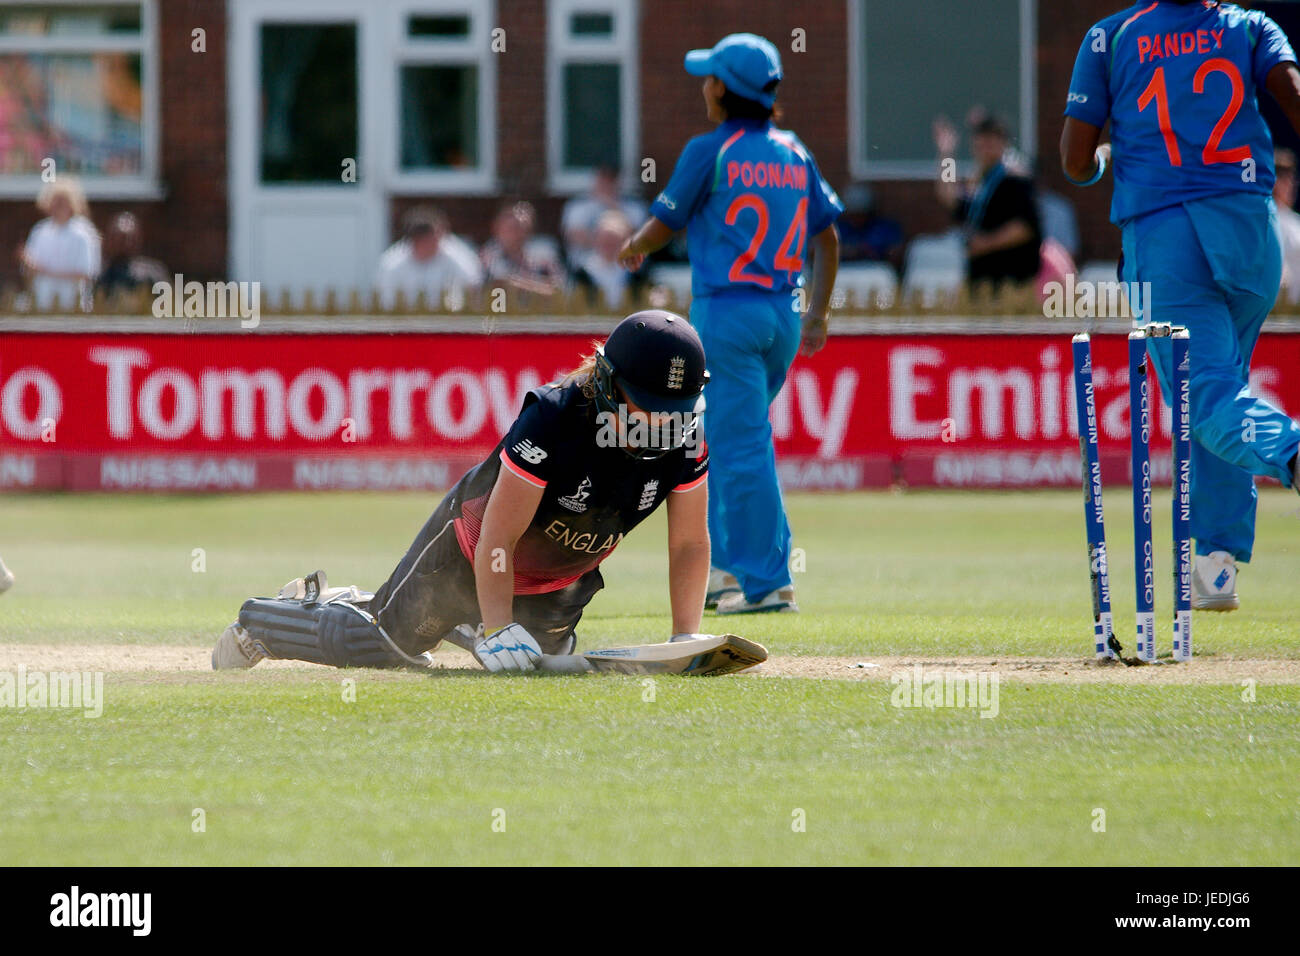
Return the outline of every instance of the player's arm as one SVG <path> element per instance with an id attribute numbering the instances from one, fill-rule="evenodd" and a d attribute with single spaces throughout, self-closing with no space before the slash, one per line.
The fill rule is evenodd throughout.
<path id="1" fill-rule="evenodd" d="M 624 244 L 618 255 L 618 261 L 627 268 L 631 270 L 639 269 L 644 260 L 645 256 L 657 251 L 667 245 L 674 235 L 674 230 L 655 216 L 650 216 L 647 220 Z"/>
<path id="2" fill-rule="evenodd" d="M 1114 41 L 1110 33 L 1113 23 L 1107 19 L 1089 29 L 1080 46 L 1071 77 L 1065 111 L 1065 120 L 1060 143 L 1060 158 L 1064 174 L 1075 185 L 1086 186 L 1098 183 L 1110 159 L 1110 144 L 1100 145 L 1103 130 L 1110 118 L 1112 103 L 1110 84 L 1109 57 Z"/>
<path id="3" fill-rule="evenodd" d="M 1101 128 L 1074 117 L 1066 117 L 1060 144 L 1060 153 L 1063 172 L 1075 185 L 1091 184 L 1099 179 L 1110 159 L 1110 144 L 1099 145 L 1102 132 Z"/>
<path id="4" fill-rule="evenodd" d="M 514 568 L 513 561 L 515 547 L 533 519 L 545 489 L 527 482 L 503 466 L 492 491 L 484 515 L 474 557 L 475 582 L 485 633 L 513 623 Z"/>
<path id="5" fill-rule="evenodd" d="M 1294 62 L 1280 62 L 1270 70 L 1267 76 L 1267 88 L 1295 130 L 1300 133 L 1300 70 Z"/>
<path id="6" fill-rule="evenodd" d="M 800 352 L 804 355 L 813 355 L 824 346 L 827 338 L 829 310 L 839 263 L 839 234 L 836 226 L 832 224 L 813 236 L 811 243 L 813 250 L 813 272 L 808 309 L 804 317 Z"/>
<path id="7" fill-rule="evenodd" d="M 710 138 L 702 135 L 689 141 L 681 154 L 667 185 L 651 205 L 649 219 L 624 243 L 617 260 L 627 268 L 633 270 L 639 269 L 647 255 L 665 247 L 676 232 L 686 228 L 693 213 L 706 196 L 715 158 Z"/>
<path id="8" fill-rule="evenodd" d="M 707 525 L 708 502 L 706 481 L 701 481 L 689 491 L 674 491 L 667 496 L 669 567 L 669 581 L 673 635 L 700 632 L 702 613 L 707 590 L 710 564 L 710 544 Z"/>

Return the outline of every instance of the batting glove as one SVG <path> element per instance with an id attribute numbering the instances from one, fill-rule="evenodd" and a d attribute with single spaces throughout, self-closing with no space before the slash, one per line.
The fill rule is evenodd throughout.
<path id="1" fill-rule="evenodd" d="M 483 635 L 475 645 L 475 652 L 480 661 L 490 673 L 533 671 L 543 654 L 539 645 L 523 626 L 516 622 Z"/>

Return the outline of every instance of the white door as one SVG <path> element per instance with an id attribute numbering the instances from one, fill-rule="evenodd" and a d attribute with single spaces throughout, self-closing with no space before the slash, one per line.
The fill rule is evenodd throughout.
<path id="1" fill-rule="evenodd" d="M 379 174 L 385 158 L 375 154 L 384 137 L 371 126 L 378 121 L 378 110 L 364 108 L 374 102 L 380 38 L 373 11 L 352 0 L 232 0 L 229 61 L 230 143 L 230 247 L 235 280 L 262 282 L 263 294 L 274 298 L 288 288 L 299 302 L 302 291 L 368 289 L 386 237 L 386 208 Z"/>

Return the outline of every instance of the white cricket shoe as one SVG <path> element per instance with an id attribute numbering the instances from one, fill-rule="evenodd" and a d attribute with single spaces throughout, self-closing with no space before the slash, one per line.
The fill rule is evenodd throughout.
<path id="1" fill-rule="evenodd" d="M 798 612 L 793 586 L 772 591 L 756 602 L 749 602 L 741 591 L 722 599 L 716 608 L 718 615 L 735 614 L 781 612 Z"/>
<path id="2" fill-rule="evenodd" d="M 235 623 L 227 627 L 220 636 L 213 650 L 211 661 L 214 670 L 237 669 L 249 669 L 267 656 L 255 646 L 244 628 Z"/>
<path id="3" fill-rule="evenodd" d="M 1231 611 L 1239 608 L 1240 604 L 1235 586 L 1237 575 L 1235 559 L 1225 551 L 1215 551 L 1207 555 L 1196 555 L 1192 574 L 1193 594 L 1192 607 L 1197 610 L 1220 611 Z"/>
<path id="4" fill-rule="evenodd" d="M 734 594 L 740 593 L 741 589 L 738 579 L 733 575 L 721 569 L 711 568 L 708 581 L 705 604 L 705 608 L 716 608 L 722 599 Z"/>
<path id="5" fill-rule="evenodd" d="M 4 593 L 12 587 L 15 581 L 14 575 L 4 564 L 0 559 L 0 594 Z"/>

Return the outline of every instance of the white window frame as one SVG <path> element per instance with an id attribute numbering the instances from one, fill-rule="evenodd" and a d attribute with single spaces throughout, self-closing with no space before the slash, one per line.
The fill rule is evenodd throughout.
<path id="1" fill-rule="evenodd" d="M 142 83 L 141 174 L 128 176 L 78 175 L 79 181 L 89 199 L 162 199 L 165 193 L 159 178 L 160 97 L 158 25 L 156 0 L 42 0 L 42 5 L 50 7 L 93 4 L 103 6 L 139 7 L 141 11 L 141 31 L 138 39 L 119 36 L 0 36 L 0 53 L 67 53 L 138 52 L 142 59 Z M 39 173 L 21 175 L 0 175 L 0 198 L 31 198 L 45 185 Z M 0 0 L 0 7 L 30 5 L 31 0 Z"/>
<path id="2" fill-rule="evenodd" d="M 620 67 L 621 150 L 620 171 L 624 177 L 630 175 L 629 166 L 639 161 L 640 126 L 639 103 L 639 0 L 549 0 L 547 7 L 547 91 L 546 96 L 548 188 L 555 195 L 573 195 L 591 188 L 595 170 L 563 166 L 564 136 L 563 68 L 572 63 L 617 63 Z M 614 22 L 613 37 L 574 37 L 569 34 L 569 22 L 574 13 L 610 14 Z"/>
<path id="3" fill-rule="evenodd" d="M 441 194 L 446 195 L 494 194 L 497 190 L 497 55 L 491 51 L 491 34 L 496 25 L 496 0 L 409 0 L 389 10 L 391 62 L 384 85 L 388 95 L 382 97 L 383 108 L 389 112 L 386 125 L 391 132 L 386 185 L 391 193 L 399 195 Z M 400 70 L 411 65 L 462 65 L 478 67 L 478 167 L 464 170 L 404 170 L 401 165 Z M 407 23 L 410 16 L 465 16 L 469 22 L 469 35 L 463 38 L 412 38 L 407 35 Z"/>
<path id="4" fill-rule="evenodd" d="M 862 41 L 864 0 L 846 0 L 848 9 L 848 87 L 847 91 L 850 173 L 858 180 L 923 180 L 935 178 L 936 162 L 932 160 L 870 161 L 865 149 L 866 123 L 863 85 L 866 57 Z M 1021 24 L 1019 62 L 1020 73 L 1018 147 L 1028 159 L 1035 159 L 1037 150 L 1037 84 L 1036 53 L 1037 31 L 1035 0 L 1019 0 Z M 970 163 L 962 163 L 961 175 L 968 175 L 972 167 Z"/>

